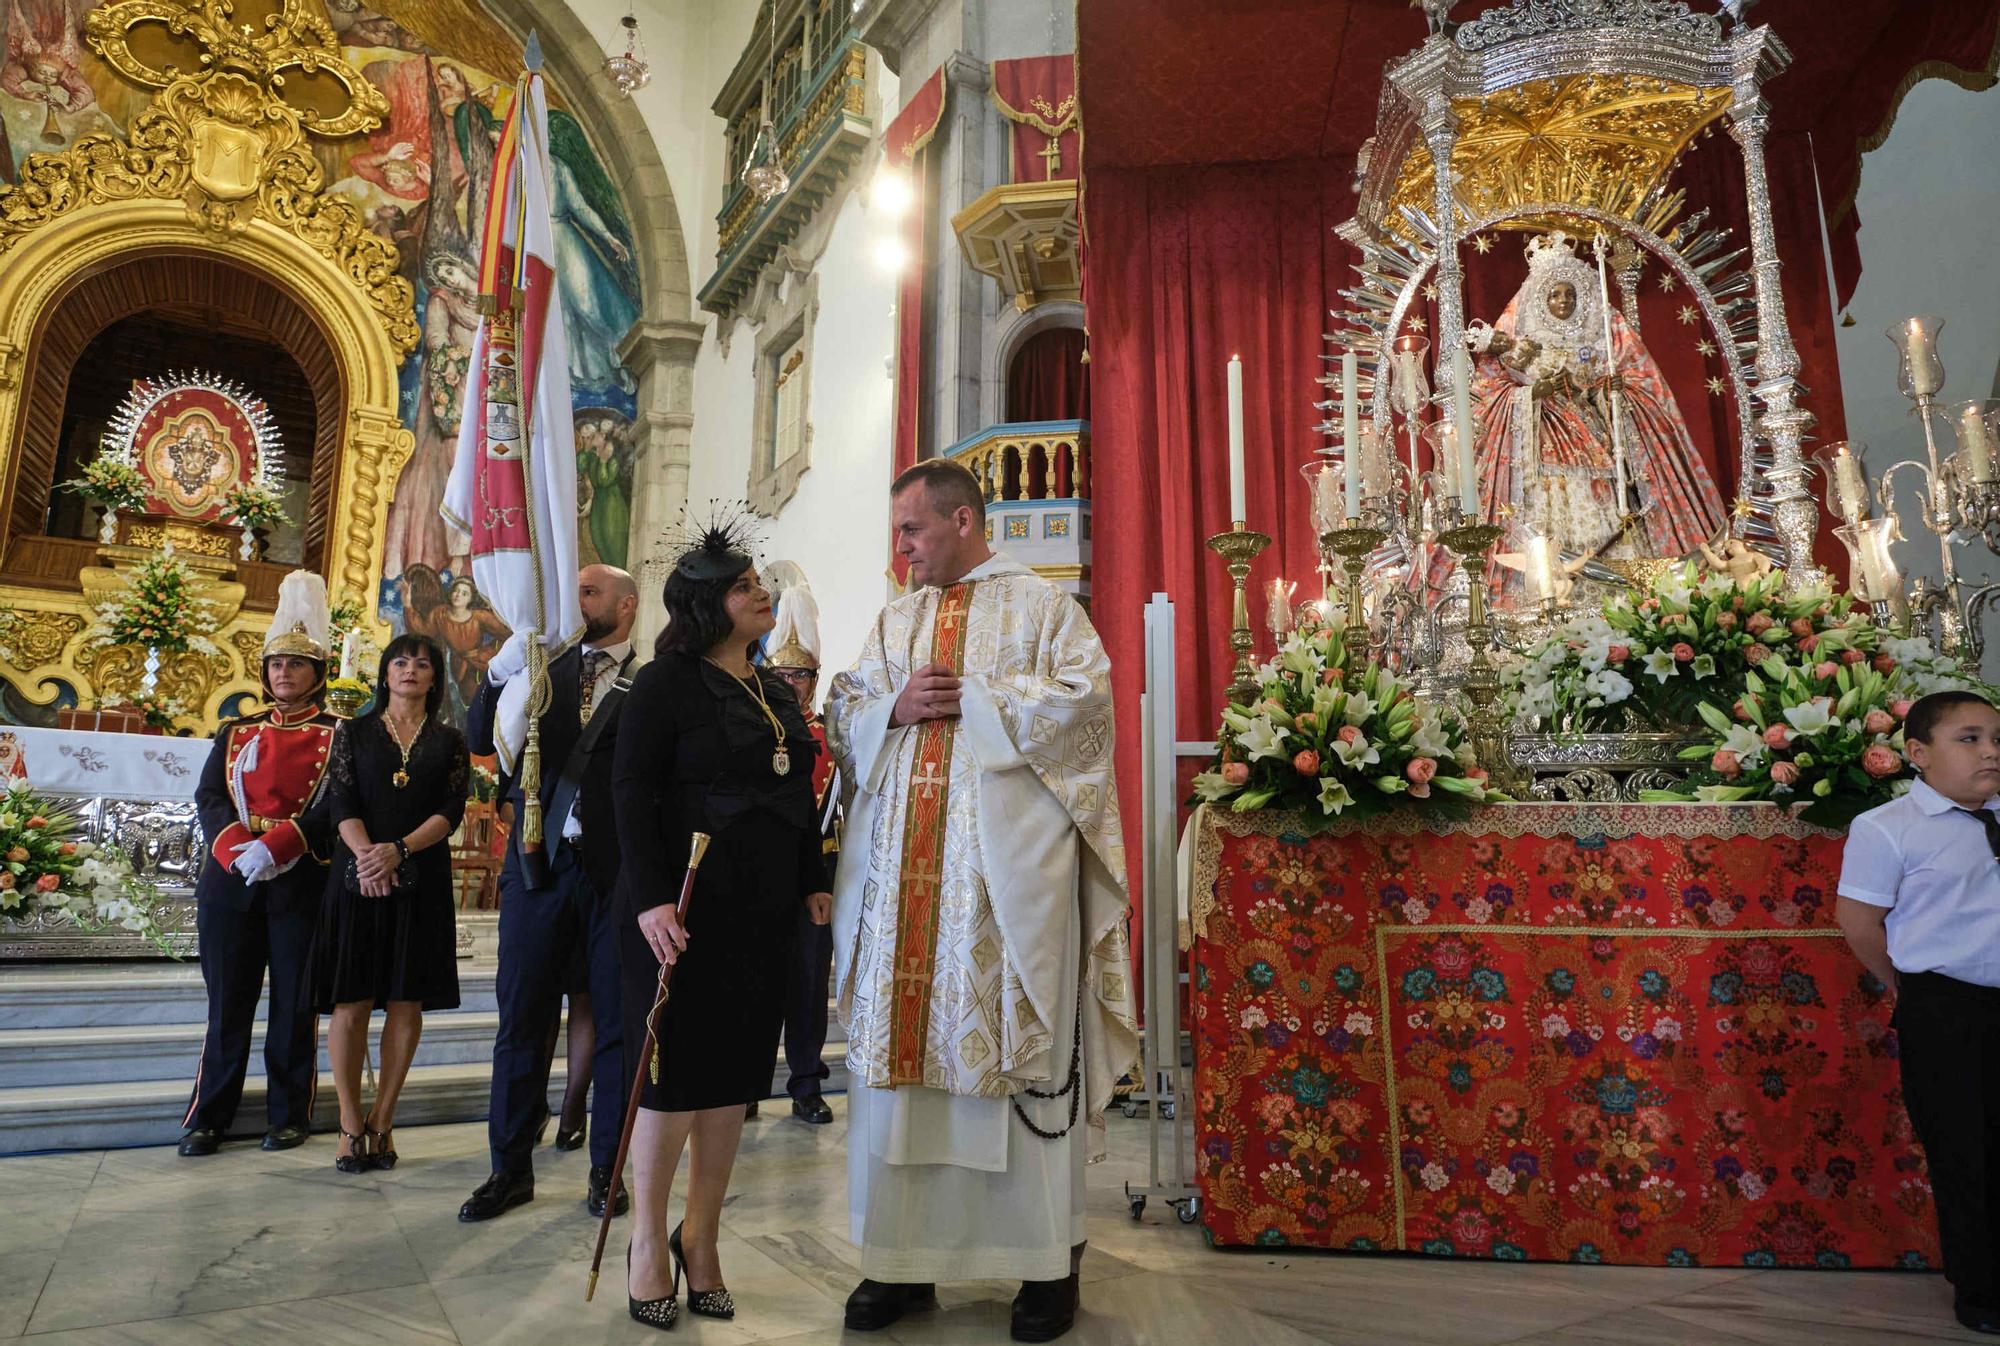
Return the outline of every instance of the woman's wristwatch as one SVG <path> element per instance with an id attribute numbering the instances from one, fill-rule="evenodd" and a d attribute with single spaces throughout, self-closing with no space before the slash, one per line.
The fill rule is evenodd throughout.
<path id="1" fill-rule="evenodd" d="M 403 838 L 398 838 L 393 843 L 398 851 L 399 855 L 399 861 L 408 859 L 411 853 L 407 843 Z"/>

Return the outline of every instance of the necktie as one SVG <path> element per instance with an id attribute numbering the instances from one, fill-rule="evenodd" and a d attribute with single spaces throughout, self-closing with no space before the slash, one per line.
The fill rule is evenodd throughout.
<path id="1" fill-rule="evenodd" d="M 2000 861 L 2000 817 L 1996 817 L 1992 810 L 1983 808 L 1977 810 L 1955 807 L 1954 811 L 1977 819 L 1985 829 L 1987 842 L 1996 859 Z"/>
<path id="2" fill-rule="evenodd" d="M 592 650 L 583 654 L 580 695 L 580 721 L 587 725 L 591 717 L 595 695 L 595 685 L 603 669 L 612 659 L 606 651 Z"/>

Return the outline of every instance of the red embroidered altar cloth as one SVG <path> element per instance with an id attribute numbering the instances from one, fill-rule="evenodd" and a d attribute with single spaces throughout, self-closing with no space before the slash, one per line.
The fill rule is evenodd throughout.
<path id="1" fill-rule="evenodd" d="M 1842 837 L 1798 823 L 1772 806 L 1519 804 L 1481 807 L 1462 823 L 1396 814 L 1305 839 L 1292 814 L 1202 812 L 1193 849 L 1195 1139 L 1203 1221 L 1214 1243 L 1415 1251 L 1450 1256 L 1688 1266 L 1931 1267 L 1939 1264 L 1927 1170 L 1902 1104 L 1886 995 L 1848 951 L 1832 916 Z"/>

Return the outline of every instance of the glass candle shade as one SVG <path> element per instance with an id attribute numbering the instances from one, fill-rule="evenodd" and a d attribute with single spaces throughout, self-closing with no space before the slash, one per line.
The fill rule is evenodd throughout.
<path id="1" fill-rule="evenodd" d="M 1430 345 L 1425 337 L 1406 334 L 1395 339 L 1391 346 L 1390 357 L 1392 382 L 1391 395 L 1394 409 L 1405 418 L 1416 416 L 1429 401 L 1430 389 L 1424 362 Z"/>
<path id="2" fill-rule="evenodd" d="M 1267 624 L 1274 638 L 1281 641 L 1291 629 L 1293 621 L 1292 602 L 1298 582 L 1281 579 L 1272 579 L 1267 586 L 1268 601 Z"/>
<path id="3" fill-rule="evenodd" d="M 1866 471 L 1863 461 L 1866 446 L 1859 441 L 1842 441 L 1830 442 L 1812 455 L 1820 462 L 1825 478 L 1827 504 L 1832 513 L 1849 526 L 1856 524 L 1870 514 Z"/>
<path id="4" fill-rule="evenodd" d="M 1898 387 L 1903 396 L 1915 399 L 1932 397 L 1943 388 L 1946 374 L 1937 354 L 1937 338 L 1945 320 L 1937 315 L 1919 314 L 1908 318 L 1886 329 L 1884 334 L 1899 353 Z"/>
<path id="5" fill-rule="evenodd" d="M 1834 528 L 1833 532 L 1847 549 L 1850 561 L 1850 588 L 1857 597 L 1868 602 L 1898 601 L 1901 596 L 1902 577 L 1894 559 L 1891 544 L 1902 540 L 1898 520 L 1892 515 Z"/>
<path id="6" fill-rule="evenodd" d="M 1957 440 L 1961 465 L 1972 483 L 1982 485 L 1990 484 L 1996 480 L 1996 445 L 1994 427 L 1996 416 L 2000 416 L 2000 400 L 1978 399 L 1956 404 L 1950 409 L 1951 425 Z"/>
<path id="7" fill-rule="evenodd" d="M 1431 471 L 1443 482 L 1443 493 L 1469 512 L 1472 506 L 1464 500 L 1464 485 L 1459 479 L 1461 467 L 1461 456 L 1459 452 L 1458 426 L 1452 419 L 1442 419 L 1423 427 L 1422 435 L 1431 452 Z"/>
<path id="8" fill-rule="evenodd" d="M 1345 499 L 1343 466 L 1331 456 L 1322 456 L 1301 466 L 1299 470 L 1306 481 L 1315 537 L 1339 529 L 1356 506 Z"/>

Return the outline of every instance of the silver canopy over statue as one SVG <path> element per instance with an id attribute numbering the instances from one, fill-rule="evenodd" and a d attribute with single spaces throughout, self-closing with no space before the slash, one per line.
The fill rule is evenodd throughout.
<path id="1" fill-rule="evenodd" d="M 1516 537 L 1545 536 L 1558 554 L 1673 557 L 1691 555 L 1724 526 L 1723 499 L 1653 358 L 1620 311 L 1609 312 L 1609 361 L 1606 347 L 1607 317 L 1597 270 L 1576 254 L 1574 241 L 1559 230 L 1528 241 L 1528 276 L 1493 325 L 1470 323 L 1465 337 L 1474 356 L 1470 395 L 1474 414 L 1480 515 Z M 1614 432 L 1623 451 L 1639 517 L 1622 535 Z M 1506 567 L 1504 553 L 1495 586 L 1506 601 L 1522 594 L 1522 573 Z"/>

